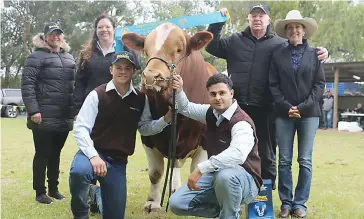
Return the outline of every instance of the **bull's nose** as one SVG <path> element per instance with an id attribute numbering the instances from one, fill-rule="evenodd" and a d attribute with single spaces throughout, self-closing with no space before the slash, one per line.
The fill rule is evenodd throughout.
<path id="1" fill-rule="evenodd" d="M 143 75 L 145 82 L 147 85 L 151 85 L 154 84 L 155 80 L 159 77 L 161 77 L 161 74 L 156 72 L 149 71 L 145 70 L 147 71 L 143 71 L 142 75 Z"/>

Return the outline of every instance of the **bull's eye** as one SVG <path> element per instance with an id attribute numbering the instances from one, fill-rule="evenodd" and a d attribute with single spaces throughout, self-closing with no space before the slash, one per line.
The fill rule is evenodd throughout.
<path id="1" fill-rule="evenodd" d="M 182 50 L 183 49 L 177 49 L 177 53 L 180 53 Z"/>

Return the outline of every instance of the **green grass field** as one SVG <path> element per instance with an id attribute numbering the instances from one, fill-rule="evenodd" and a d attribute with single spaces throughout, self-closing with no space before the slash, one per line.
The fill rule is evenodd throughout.
<path id="1" fill-rule="evenodd" d="M 331 131 L 318 131 L 315 142 L 313 164 L 314 168 L 311 195 L 308 205 L 308 218 L 317 219 L 364 219 L 364 169 L 362 164 L 364 157 L 364 133 L 350 133 Z M 68 175 L 73 156 L 78 149 L 71 132 L 62 153 L 61 162 L 60 191 L 67 196 L 65 201 L 56 201 L 51 205 L 44 205 L 36 203 L 35 194 L 32 188 L 32 159 L 34 155 L 34 149 L 31 132 L 26 128 L 24 116 L 16 119 L 1 119 L 1 219 L 67 219 L 72 218 L 70 207 L 70 196 L 68 186 Z M 189 218 L 187 217 L 177 217 L 170 213 L 158 213 L 148 216 L 143 214 L 143 206 L 149 190 L 149 181 L 146 170 L 147 166 L 147 160 L 139 140 L 135 153 L 129 160 L 127 176 L 128 182 L 128 194 L 126 214 L 126 219 L 155 218 Z M 273 192 L 276 215 L 279 209 L 279 199 L 276 191 Z M 187 178 L 189 169 L 186 165 L 182 172 L 184 182 Z M 296 182 L 298 169 L 294 157 L 294 183 Z M 98 215 L 93 215 L 93 219 L 102 218 Z"/>

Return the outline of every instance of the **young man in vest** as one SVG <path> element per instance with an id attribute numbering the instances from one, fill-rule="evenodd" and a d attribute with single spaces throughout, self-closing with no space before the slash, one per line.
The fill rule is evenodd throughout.
<path id="1" fill-rule="evenodd" d="M 137 128 L 141 135 L 153 135 L 159 133 L 167 126 L 171 119 L 171 113 L 170 111 L 163 117 L 158 120 L 152 120 L 147 97 L 138 91 L 133 87 L 131 82 L 133 74 L 136 72 L 136 59 L 131 53 L 125 52 L 115 54 L 114 59 L 110 68 L 112 79 L 109 83 L 99 86 L 87 96 L 79 113 L 74 126 L 74 135 L 77 143 L 80 149 L 76 154 L 71 166 L 69 179 L 70 187 L 70 192 L 72 196 L 71 203 L 71 208 L 74 218 L 81 219 L 88 218 L 89 207 L 87 200 L 91 180 L 95 178 L 99 180 L 100 184 L 103 209 L 103 218 L 110 219 L 124 219 L 126 200 L 126 166 L 129 156 L 134 153 L 136 134 Z"/>
<path id="2" fill-rule="evenodd" d="M 234 92 L 232 88 L 233 84 L 229 77 L 221 73 L 217 73 L 208 79 L 206 86 L 210 100 L 210 104 L 198 104 L 189 102 L 185 94 L 182 89 L 183 83 L 181 76 L 175 76 L 173 80 L 173 87 L 178 92 L 176 97 L 179 113 L 206 124 L 208 133 L 206 139 L 205 148 L 207 151 L 209 159 L 199 164 L 189 177 L 187 184 L 178 189 L 170 198 L 169 202 L 171 211 L 178 215 L 189 216 L 195 216 L 211 218 L 219 217 L 221 219 L 239 218 L 240 214 L 240 205 L 249 203 L 254 200 L 263 182 L 261 176 L 261 167 L 260 158 L 258 154 L 257 141 L 254 124 L 251 118 L 238 106 L 237 101 L 233 98 Z"/>

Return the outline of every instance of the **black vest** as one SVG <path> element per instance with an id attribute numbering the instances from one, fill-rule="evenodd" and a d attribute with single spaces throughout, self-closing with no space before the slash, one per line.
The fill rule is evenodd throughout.
<path id="1" fill-rule="evenodd" d="M 127 158 L 134 153 L 136 134 L 138 126 L 138 123 L 143 112 L 146 98 L 144 94 L 137 91 L 138 95 L 133 92 L 123 99 L 118 94 L 115 89 L 106 92 L 106 84 L 103 84 L 95 89 L 98 95 L 99 102 L 98 109 L 98 114 L 96 118 L 94 126 L 91 133 L 91 137 L 94 142 L 94 146 L 97 151 L 104 156 L 109 157 L 116 161 L 127 163 Z"/>

